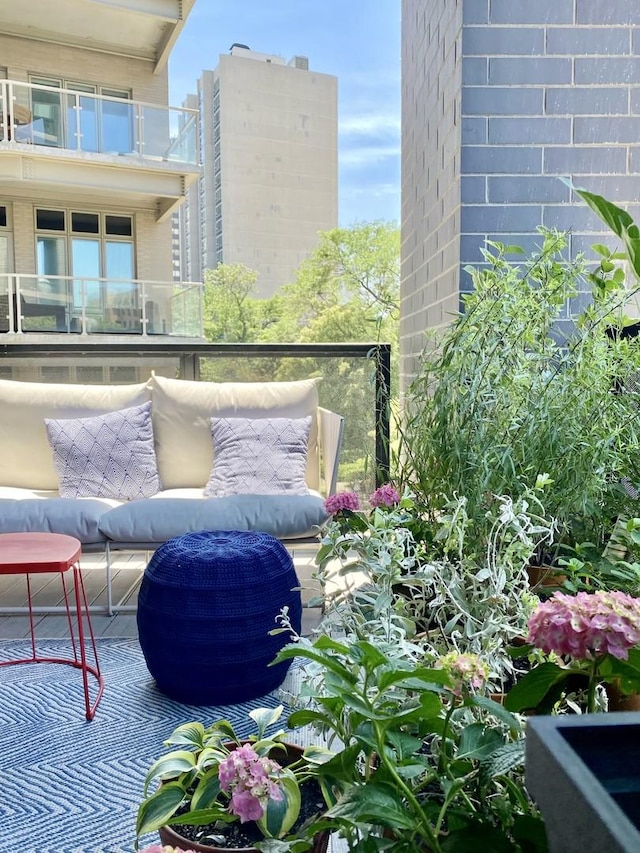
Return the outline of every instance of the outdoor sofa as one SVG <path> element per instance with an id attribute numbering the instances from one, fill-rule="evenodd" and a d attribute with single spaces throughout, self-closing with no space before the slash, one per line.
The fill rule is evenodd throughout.
<path id="1" fill-rule="evenodd" d="M 267 532 L 285 542 L 306 540 L 317 535 L 325 520 L 324 497 L 335 491 L 343 424 L 342 417 L 318 406 L 317 380 L 255 383 L 221 383 L 188 381 L 152 375 L 146 383 L 126 385 L 69 385 L 0 380 L 0 533 L 38 531 L 65 533 L 80 539 L 84 551 L 106 551 L 108 611 L 112 610 L 110 553 L 114 550 L 153 550 L 172 537 L 202 530 L 251 530 Z"/>

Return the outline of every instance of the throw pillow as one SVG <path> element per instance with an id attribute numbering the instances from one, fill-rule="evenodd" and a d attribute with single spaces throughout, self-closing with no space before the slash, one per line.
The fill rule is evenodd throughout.
<path id="1" fill-rule="evenodd" d="M 311 416 L 300 418 L 211 418 L 214 460 L 211 474 L 204 493 L 206 497 L 220 497 L 242 494 L 290 494 L 305 495 L 309 493 L 305 478 Z"/>
<path id="2" fill-rule="evenodd" d="M 141 405 L 87 418 L 67 419 L 45 419 L 47 434 L 54 456 L 54 465 L 60 481 L 59 490 L 61 497 L 97 497 L 130 500 L 152 496 L 160 490 L 160 484 L 156 462 L 151 417 L 151 402 Z"/>

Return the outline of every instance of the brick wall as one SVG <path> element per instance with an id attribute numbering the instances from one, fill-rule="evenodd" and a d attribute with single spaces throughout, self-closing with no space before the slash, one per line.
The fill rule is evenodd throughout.
<path id="1" fill-rule="evenodd" d="M 540 225 L 571 230 L 570 252 L 588 251 L 594 241 L 613 243 L 605 227 L 559 179 L 567 176 L 577 185 L 602 194 L 640 218 L 640 3 L 635 0 L 460 0 L 444 4 L 441 0 L 405 0 L 403 7 L 403 313 L 401 346 L 405 376 L 411 375 L 420 332 L 446 321 L 441 309 L 453 303 L 438 292 L 438 249 L 433 238 L 446 218 L 452 184 L 459 180 L 459 227 L 456 232 L 459 255 L 455 289 L 469 286 L 461 267 L 482 261 L 481 249 L 487 238 L 518 244 L 529 250 L 540 241 L 535 228 Z M 452 154 L 458 175 L 448 183 L 443 166 L 451 157 L 449 123 L 436 100 L 436 92 L 443 93 L 443 81 L 459 78 L 462 84 L 447 93 L 460 107 L 461 127 L 458 150 Z M 457 54 L 451 55 L 441 41 L 445 14 L 460 22 Z M 425 212 L 432 210 L 439 205 L 443 221 L 425 222 Z"/>
<path id="2" fill-rule="evenodd" d="M 402 87 L 402 208 L 401 318 L 400 329 L 402 359 L 401 370 L 401 388 L 410 379 L 424 345 L 424 329 L 444 324 L 451 312 L 457 310 L 459 285 L 460 177 L 460 95 L 462 81 L 460 55 L 462 16 L 462 0 L 403 0 Z"/>

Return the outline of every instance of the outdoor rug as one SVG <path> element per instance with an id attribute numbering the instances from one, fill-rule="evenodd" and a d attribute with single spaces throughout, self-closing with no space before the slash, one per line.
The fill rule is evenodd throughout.
<path id="1" fill-rule="evenodd" d="M 231 721 L 240 735 L 253 731 L 253 723 L 246 715 L 254 707 L 275 707 L 281 702 L 277 692 L 243 705 L 208 707 L 184 705 L 162 696 L 148 672 L 137 639 L 98 639 L 98 652 L 105 682 L 104 693 L 93 721 L 85 720 L 81 671 L 68 666 L 41 664 L 0 668 L 0 853 L 134 853 L 136 808 L 142 796 L 144 775 L 154 760 L 167 749 L 162 744 L 178 724 L 198 719 L 206 725 L 222 717 Z M 3 641 L 2 659 L 26 657 L 30 652 L 29 641 Z M 52 640 L 39 642 L 39 652 L 51 656 L 68 656 L 69 642 Z M 142 839 L 141 847 L 159 842 L 155 833 Z"/>

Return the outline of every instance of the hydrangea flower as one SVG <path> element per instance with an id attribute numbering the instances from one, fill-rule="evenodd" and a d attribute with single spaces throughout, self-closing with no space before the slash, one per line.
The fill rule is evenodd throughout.
<path id="1" fill-rule="evenodd" d="M 330 496 L 325 500 L 324 505 L 326 512 L 331 515 L 335 515 L 344 510 L 348 510 L 355 511 L 359 510 L 359 500 L 358 495 L 354 492 L 343 492 Z"/>
<path id="2" fill-rule="evenodd" d="M 281 770 L 281 765 L 267 757 L 260 757 L 250 744 L 245 744 L 232 751 L 219 765 L 218 774 L 221 790 L 231 793 L 230 811 L 239 817 L 241 823 L 259 820 L 263 815 L 269 799 L 277 801 L 282 799 L 282 794 L 277 784 L 269 775 Z"/>
<path id="3" fill-rule="evenodd" d="M 621 592 L 598 591 L 594 593 L 581 592 L 574 596 L 557 592 L 545 602 L 541 603 L 529 619 L 529 630 L 528 641 L 547 653 L 555 653 L 562 656 L 568 655 L 577 660 L 590 660 L 598 656 L 609 654 L 618 659 L 627 660 L 629 650 L 640 643 L 640 600 Z"/>
<path id="4" fill-rule="evenodd" d="M 151 845 L 140 852 L 143 853 L 195 853 L 193 849 L 185 850 L 167 845 L 164 846 L 160 845 Z"/>
<path id="5" fill-rule="evenodd" d="M 396 488 L 391 483 L 386 483 L 374 491 L 370 497 L 369 500 L 371 507 L 375 508 L 383 506 L 388 507 L 397 505 L 400 501 L 400 496 Z"/>
<path id="6" fill-rule="evenodd" d="M 459 697 L 471 690 L 475 691 L 480 690 L 484 687 L 489 674 L 488 666 L 476 655 L 459 653 L 454 651 L 440 657 L 435 663 L 436 668 L 445 670 L 451 677 L 453 682 L 451 689 L 454 694 Z"/>

